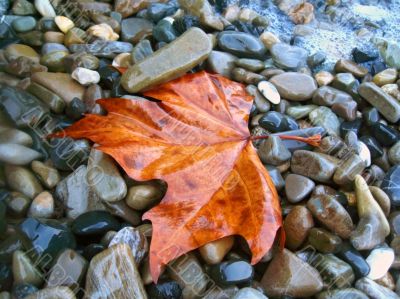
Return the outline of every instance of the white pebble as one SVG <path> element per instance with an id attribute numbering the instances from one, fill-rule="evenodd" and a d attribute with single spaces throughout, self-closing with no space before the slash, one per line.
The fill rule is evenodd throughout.
<path id="1" fill-rule="evenodd" d="M 373 280 L 379 279 L 383 277 L 387 272 L 391 266 L 394 261 L 395 256 L 393 250 L 389 247 L 380 247 L 372 250 L 366 260 L 366 261 L 370 267 L 370 272 L 367 277 Z"/>
<path id="2" fill-rule="evenodd" d="M 54 9 L 49 0 L 35 0 L 34 5 L 38 12 L 44 17 L 52 17 L 50 18 L 56 17 L 56 14 Z"/>
<path id="3" fill-rule="evenodd" d="M 263 95 L 266 98 L 273 104 L 279 104 L 281 99 L 280 95 L 278 91 L 275 86 L 271 83 L 267 81 L 262 81 L 258 83 L 258 88 L 259 90 Z"/>
<path id="4" fill-rule="evenodd" d="M 370 151 L 365 143 L 358 141 L 359 151 L 359 157 L 364 161 L 365 165 L 365 167 L 369 167 L 371 164 L 371 155 Z"/>
<path id="5" fill-rule="evenodd" d="M 32 202 L 29 210 L 28 215 L 35 218 L 51 218 L 54 212 L 54 201 L 53 197 L 49 192 L 45 191 L 36 196 Z"/>
<path id="6" fill-rule="evenodd" d="M 100 76 L 98 72 L 84 68 L 80 67 L 77 67 L 70 76 L 77 81 L 82 85 L 86 86 L 87 85 L 98 83 L 100 80 Z"/>

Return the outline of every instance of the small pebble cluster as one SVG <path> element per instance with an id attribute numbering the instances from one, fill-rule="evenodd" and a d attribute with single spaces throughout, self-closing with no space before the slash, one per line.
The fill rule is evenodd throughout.
<path id="1" fill-rule="evenodd" d="M 323 52 L 310 53 L 284 37 L 275 35 L 268 30 L 268 19 L 258 12 L 219 0 L 210 1 L 200 0 L 128 0 L 100 1 L 0 0 L 0 226 L 0 299 L 74 299 L 78 298 L 157 299 L 262 299 L 268 298 L 369 299 L 400 299 L 400 78 L 400 44 L 378 37 L 374 37 L 375 52 L 354 48 L 352 57 L 343 57 L 331 68 L 323 66 L 326 56 Z M 244 84 L 248 93 L 255 98 L 248 125 L 253 136 L 270 135 L 268 139 L 254 141 L 259 156 L 277 188 L 281 201 L 286 237 L 285 248 L 280 250 L 278 242 L 258 264 L 250 265 L 251 256 L 245 240 L 238 236 L 231 236 L 209 243 L 167 265 L 157 284 L 153 283 L 149 271 L 148 253 L 152 230 L 151 223 L 141 220 L 142 214 L 160 202 L 168 188 L 164 181 L 137 182 L 129 178 L 109 156 L 95 149 L 89 141 L 66 138 L 45 139 L 49 134 L 69 126 L 87 113 L 104 114 L 103 109 L 95 101 L 100 98 L 138 98 L 140 91 L 199 70 L 216 73 Z M 278 8 L 296 24 L 318 24 L 312 2 L 278 0 Z M 280 139 L 279 135 L 311 136 L 317 134 L 323 135 L 320 147 L 313 148 L 298 141 Z M 340 5 L 340 1 L 319 1 L 330 12 Z M 120 68 L 128 68 L 123 75 Z"/>

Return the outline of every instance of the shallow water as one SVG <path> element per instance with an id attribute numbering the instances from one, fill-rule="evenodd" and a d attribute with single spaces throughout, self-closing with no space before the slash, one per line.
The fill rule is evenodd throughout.
<path id="1" fill-rule="evenodd" d="M 316 18 L 309 26 L 313 29 L 314 33 L 295 40 L 296 45 L 306 48 L 311 54 L 322 49 L 327 55 L 327 60 L 324 65 L 333 63 L 341 58 L 350 58 L 352 49 L 356 47 L 361 48 L 371 47 L 370 40 L 372 36 L 382 36 L 400 43 L 400 0 L 374 1 L 343 1 L 334 17 L 327 14 L 325 10 L 326 6 L 324 0 L 309 0 L 314 5 Z M 285 14 L 281 12 L 271 0 L 233 0 L 229 3 L 233 3 L 251 8 L 268 17 L 270 24 L 268 30 L 278 35 L 282 40 L 286 41 L 290 40 L 295 26 Z M 358 36 L 357 33 L 362 28 L 368 29 L 368 33 L 362 36 Z"/>

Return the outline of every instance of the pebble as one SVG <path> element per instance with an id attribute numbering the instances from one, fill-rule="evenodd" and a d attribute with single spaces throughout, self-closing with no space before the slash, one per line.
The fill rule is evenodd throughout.
<path id="1" fill-rule="evenodd" d="M 333 111 L 327 107 L 321 106 L 312 111 L 309 115 L 309 118 L 313 125 L 322 127 L 326 130 L 328 134 L 338 136 L 340 135 L 340 122 L 338 118 L 335 113 L 331 112 Z"/>
<path id="2" fill-rule="evenodd" d="M 361 84 L 359 88 L 359 94 L 368 102 L 373 106 L 389 121 L 395 123 L 400 119 L 400 103 L 392 97 L 384 92 L 383 90 L 373 83 L 369 82 Z"/>
<path id="3" fill-rule="evenodd" d="M 101 23 L 101 24 L 94 25 L 90 27 L 86 30 L 88 35 L 96 37 L 103 40 L 110 41 L 115 41 L 119 39 L 119 35 L 113 31 L 113 28 L 109 25 L 105 23 Z"/>
<path id="4" fill-rule="evenodd" d="M 291 154 L 286 148 L 278 136 L 269 136 L 269 138 L 262 141 L 259 147 L 258 153 L 260 158 L 263 163 L 274 165 L 280 165 L 287 161 L 291 158 Z"/>
<path id="5" fill-rule="evenodd" d="M 34 15 L 36 12 L 34 5 L 26 0 L 17 0 L 13 2 L 12 10 L 13 14 L 18 15 Z"/>
<path id="6" fill-rule="evenodd" d="M 337 253 L 342 245 L 342 241 L 341 238 L 335 235 L 324 229 L 320 228 L 313 228 L 309 231 L 308 240 L 309 244 L 315 248 L 318 252 L 325 253 Z"/>
<path id="7" fill-rule="evenodd" d="M 54 19 L 54 21 L 59 29 L 65 34 L 71 29 L 76 26 L 75 25 L 74 22 L 68 18 L 64 16 L 56 16 Z"/>
<path id="8" fill-rule="evenodd" d="M 250 283 L 254 275 L 254 271 L 252 266 L 247 262 L 243 260 L 231 260 L 233 261 L 228 261 L 213 265 L 210 266 L 208 273 L 215 283 L 221 286 L 228 286 L 238 284 L 242 284 Z"/>
<path id="9" fill-rule="evenodd" d="M 307 203 L 307 208 L 310 210 L 314 217 L 318 219 L 323 225 L 343 239 L 348 239 L 350 236 L 354 228 L 353 222 L 349 214 L 343 206 L 339 202 L 334 196 L 330 195 L 319 195 L 315 196 L 312 196 Z"/>
<path id="10" fill-rule="evenodd" d="M 29 254 L 34 256 L 36 264 L 40 266 L 40 267 L 49 266 L 49 257 L 53 260 L 63 250 L 67 248 L 75 249 L 76 245 L 76 240 L 70 229 L 66 226 L 61 224 L 56 220 L 50 221 L 40 220 L 33 218 L 28 218 L 19 224 L 19 230 L 31 243 Z M 41 257 L 47 257 L 42 260 Z"/>
<path id="11" fill-rule="evenodd" d="M 69 74 L 63 73 L 36 72 L 32 75 L 31 80 L 41 85 L 50 90 L 59 96 L 64 99 L 67 104 L 72 101 L 75 97 L 82 99 L 85 88 L 78 83 L 74 80 L 73 80 Z"/>
<path id="12" fill-rule="evenodd" d="M 85 52 L 92 55 L 99 57 L 110 58 L 114 58 L 118 54 L 122 53 L 131 52 L 133 48 L 132 44 L 128 42 L 114 41 L 102 41 L 90 44 L 84 44 L 83 39 L 81 42 L 77 41 L 69 42 L 69 47 L 70 51 L 74 53 Z M 66 37 L 67 39 L 68 34 L 73 30 L 70 30 Z M 63 43 L 66 44 L 66 41 Z"/>
<path id="13" fill-rule="evenodd" d="M 254 97 L 254 103 L 259 111 L 263 113 L 267 112 L 270 110 L 271 106 L 270 102 L 262 95 L 256 86 L 252 85 L 247 85 L 246 90 L 250 95 Z M 258 120 L 257 123 L 258 125 Z"/>
<path id="14" fill-rule="evenodd" d="M 0 144 L 0 161 L 7 163 L 11 163 L 15 165 L 24 165 L 28 164 L 34 160 L 43 157 L 40 153 L 27 147 L 23 145 L 6 143 L 2 143 L 4 144 Z"/>
<path id="15" fill-rule="evenodd" d="M 328 85 L 334 80 L 334 76 L 329 72 L 325 71 L 320 71 L 314 75 L 314 77 L 319 87 L 320 86 L 324 86 Z"/>
<path id="16" fill-rule="evenodd" d="M 389 247 L 377 247 L 371 251 L 366 260 L 370 268 L 370 272 L 367 276 L 369 279 L 376 280 L 384 277 L 394 261 L 395 255 L 393 250 Z"/>
<path id="17" fill-rule="evenodd" d="M 12 263 L 13 275 L 14 279 L 14 283 L 19 284 L 31 284 L 39 288 L 43 282 L 43 275 L 37 268 L 34 264 L 24 252 L 17 250 L 13 254 Z"/>
<path id="18" fill-rule="evenodd" d="M 35 0 L 34 3 L 36 10 L 44 17 L 49 17 L 53 18 L 56 17 L 56 14 L 54 9 L 50 2 L 50 0 Z"/>
<path id="19" fill-rule="evenodd" d="M 98 72 L 80 67 L 77 67 L 72 73 L 71 75 L 72 79 L 73 79 L 80 83 L 81 85 L 86 86 L 100 82 L 100 76 Z"/>
<path id="20" fill-rule="evenodd" d="M 336 184 L 341 185 L 347 185 L 351 184 L 354 180 L 356 175 L 360 174 L 364 171 L 365 167 L 365 162 L 359 155 L 355 154 L 350 154 L 352 155 L 348 155 L 344 161 L 342 159 L 340 167 L 337 168 L 333 177 L 333 180 Z"/>
<path id="21" fill-rule="evenodd" d="M 40 183 L 31 171 L 25 167 L 13 165 L 5 165 L 5 174 L 8 186 L 12 189 L 21 193 L 32 199 L 36 196 L 43 191 L 43 189 Z"/>
<path id="22" fill-rule="evenodd" d="M 94 191 L 90 187 L 86 180 L 87 174 L 87 168 L 85 165 L 81 165 L 81 166 L 57 184 L 56 188 L 55 193 L 56 198 L 62 202 L 65 207 L 67 217 L 74 219 L 80 215 L 88 211 L 95 210 L 105 210 L 104 206 Z"/>
<path id="23" fill-rule="evenodd" d="M 370 268 L 364 257 L 348 243 L 344 243 L 341 247 L 339 252 L 337 254 L 339 258 L 351 265 L 354 271 L 356 277 L 359 278 L 364 277 L 368 275 L 370 271 Z"/>
<path id="24" fill-rule="evenodd" d="M 217 37 L 218 43 L 218 47 L 222 50 L 241 58 L 246 58 L 263 59 L 266 53 L 266 49 L 262 42 L 257 38 L 250 34 L 242 32 L 228 31 L 224 31 L 219 33 Z"/>
<path id="25" fill-rule="evenodd" d="M 290 131 L 299 129 L 299 127 L 296 121 L 290 117 L 284 114 L 274 111 L 270 111 L 266 113 L 258 120 L 260 126 L 265 129 L 273 133 L 279 132 Z"/>
<path id="26" fill-rule="evenodd" d="M 261 41 L 268 50 L 272 50 L 271 49 L 274 44 L 280 43 L 280 39 L 273 33 L 268 31 L 264 31 L 260 36 L 260 39 Z"/>
<path id="27" fill-rule="evenodd" d="M 272 58 L 275 64 L 280 68 L 287 70 L 297 70 L 301 68 L 306 65 L 308 53 L 305 49 L 296 46 L 292 46 L 285 43 L 275 43 L 270 50 Z"/>
<path id="28" fill-rule="evenodd" d="M 131 248 L 132 254 L 134 258 L 137 265 L 139 265 L 142 260 L 147 256 L 149 249 L 149 245 L 147 240 L 144 234 L 140 232 L 137 228 L 129 227 L 125 227 L 118 231 L 111 240 L 108 245 L 109 248 L 117 244 L 127 244 Z"/>
<path id="29" fill-rule="evenodd" d="M 81 285 L 84 280 L 86 272 L 88 266 L 88 262 L 79 254 L 75 250 L 69 249 L 64 249 L 57 257 L 48 273 L 48 276 L 46 280 L 46 287 L 49 288 L 59 287 L 60 286 L 67 287 L 77 292 Z"/>
<path id="30" fill-rule="evenodd" d="M 92 149 L 89 158 L 89 162 L 87 168 L 88 173 L 87 178 L 88 182 L 93 189 L 100 198 L 104 201 L 113 202 L 118 201 L 122 199 L 126 196 L 127 192 L 127 187 L 124 180 L 121 176 L 117 167 L 113 159 L 104 153 L 96 149 Z"/>
<path id="31" fill-rule="evenodd" d="M 381 87 L 384 85 L 393 83 L 396 81 L 398 74 L 397 70 L 394 68 L 389 68 L 387 69 L 382 71 L 375 75 L 374 74 L 373 81 L 377 86 Z"/>
<path id="32" fill-rule="evenodd" d="M 332 254 L 317 254 L 313 256 L 310 262 L 319 272 L 325 284 L 333 286 L 340 288 L 350 287 L 353 282 L 354 282 L 355 278 L 353 270 L 350 265 L 346 263 Z"/>
<path id="33" fill-rule="evenodd" d="M 396 143 L 400 138 L 400 132 L 389 126 L 378 122 L 371 125 L 370 130 L 373 136 L 377 139 L 380 144 L 386 147 L 389 147 Z"/>
<path id="34" fill-rule="evenodd" d="M 225 256 L 231 249 L 234 243 L 234 237 L 232 236 L 228 236 L 208 243 L 200 247 L 199 250 L 200 254 L 202 258 L 207 264 L 212 265 L 216 264 L 221 263 Z"/>
<path id="35" fill-rule="evenodd" d="M 32 82 L 25 90 L 32 94 L 38 98 L 52 111 L 57 114 L 61 114 L 64 111 L 65 107 L 65 103 L 63 99 L 53 92 L 39 84 Z"/>
<path id="36" fill-rule="evenodd" d="M 246 287 L 241 289 L 231 298 L 234 299 L 268 299 L 265 295 L 258 290 L 252 288 Z"/>
<path id="37" fill-rule="evenodd" d="M 364 293 L 370 297 L 368 298 L 381 299 L 379 298 L 392 299 L 398 299 L 399 297 L 398 295 L 391 290 L 378 284 L 372 280 L 368 278 L 362 278 L 358 280 L 357 280 L 355 284 L 356 288 Z"/>
<path id="38" fill-rule="evenodd" d="M 36 25 L 36 19 L 30 16 L 26 16 L 28 17 L 21 17 L 16 19 L 12 22 L 12 26 L 15 31 L 20 32 L 26 32 L 30 31 L 34 29 Z"/>
<path id="39" fill-rule="evenodd" d="M 125 199 L 127 205 L 136 210 L 146 210 L 158 203 L 162 198 L 164 194 L 160 188 L 151 184 L 146 185 L 141 185 L 133 186 L 129 188 L 128 193 Z"/>
<path id="40" fill-rule="evenodd" d="M 318 107 L 317 105 L 301 105 L 297 106 L 290 106 L 286 111 L 287 114 L 297 120 L 300 119 L 307 117 L 310 113 Z"/>
<path id="41" fill-rule="evenodd" d="M 120 225 L 117 219 L 112 216 L 109 212 L 105 211 L 89 211 L 78 216 L 73 222 L 71 226 L 71 229 L 75 235 L 84 236 L 89 236 L 102 235 L 111 230 L 119 230 Z"/>
<path id="42" fill-rule="evenodd" d="M 133 256 L 130 247 L 125 244 L 118 244 L 103 251 L 97 255 L 91 260 L 86 277 L 86 282 L 85 293 L 88 298 L 94 298 L 100 294 L 105 297 L 148 299 L 147 295 Z M 128 277 L 130 279 L 124 279 Z"/>
<path id="43" fill-rule="evenodd" d="M 160 299 L 163 298 L 181 298 L 182 294 L 182 290 L 178 283 L 175 281 L 165 281 L 163 282 L 159 282 L 156 284 L 151 283 L 150 285 L 146 287 L 147 293 L 150 298 Z"/>
<path id="44" fill-rule="evenodd" d="M 369 186 L 369 189 L 374 198 L 377 202 L 382 210 L 386 217 L 389 216 L 391 208 L 391 204 L 389 196 L 380 188 L 375 186 Z"/>
<path id="45" fill-rule="evenodd" d="M 366 250 L 374 248 L 377 245 L 383 242 L 390 232 L 389 224 L 381 208 L 372 195 L 366 182 L 361 175 L 355 175 L 355 190 L 356 194 L 358 215 L 360 219 L 356 229 L 352 234 L 351 239 L 352 246 L 358 250 Z"/>
<path id="46" fill-rule="evenodd" d="M 29 217 L 38 218 L 50 218 L 53 216 L 55 209 L 55 205 L 53 197 L 49 192 L 45 191 L 43 191 L 34 198 L 29 209 L 28 214 Z"/>
<path id="47" fill-rule="evenodd" d="M 306 207 L 302 206 L 294 206 L 286 217 L 283 225 L 286 235 L 286 241 L 285 246 L 291 250 L 295 250 L 301 246 L 307 238 L 310 231 L 314 226 L 313 218 L 311 213 Z"/>
<path id="48" fill-rule="evenodd" d="M 28 147 L 32 145 L 33 143 L 32 137 L 28 134 L 23 131 L 17 129 L 9 128 L 2 128 L 0 127 L 1 136 L 0 137 L 0 143 L 2 144 L 7 143 L 16 144 Z"/>
<path id="49" fill-rule="evenodd" d="M 311 193 L 315 186 L 314 182 L 308 178 L 304 176 L 296 174 L 290 174 L 286 176 L 285 181 L 285 192 L 288 200 L 292 203 L 297 203 L 303 200 L 304 199 Z"/>
<path id="50" fill-rule="evenodd" d="M 335 71 L 338 73 L 350 73 L 354 75 L 356 77 L 361 78 L 365 76 L 368 72 L 366 68 L 361 66 L 350 60 L 341 59 L 336 62 L 335 67 Z"/>
<path id="51" fill-rule="evenodd" d="M 156 85 L 180 76 L 185 73 L 193 67 L 206 59 L 212 50 L 210 39 L 201 29 L 193 28 L 186 32 L 177 39 L 159 50 L 151 56 L 128 69 L 122 76 L 121 83 L 125 90 L 129 92 L 134 93 L 151 86 Z M 192 42 L 202 46 L 197 48 L 194 52 L 192 48 Z M 165 58 L 169 56 L 168 65 L 165 65 Z M 156 65 L 159 67 L 154 67 Z"/>
<path id="52" fill-rule="evenodd" d="M 6 57 L 8 61 L 22 56 L 27 58 L 31 60 L 36 63 L 39 63 L 40 56 L 39 55 L 33 48 L 27 45 L 19 44 L 11 44 L 4 49 L 4 54 Z"/>
<path id="53" fill-rule="evenodd" d="M 314 79 L 310 76 L 305 74 L 292 72 L 288 72 L 278 75 L 274 76 L 270 79 L 270 83 L 274 85 L 279 92 L 280 96 L 288 100 L 297 101 L 305 101 L 311 98 L 318 87 Z"/>
<path id="54" fill-rule="evenodd" d="M 265 67 L 265 65 L 263 61 L 255 59 L 245 58 L 240 58 L 235 62 L 237 66 L 248 70 L 253 72 L 257 72 L 262 71 Z"/>
<path id="55" fill-rule="evenodd" d="M 320 153 L 313 152 L 304 150 L 298 150 L 293 153 L 291 160 L 291 171 L 296 174 L 302 175 L 322 183 L 326 182 L 330 182 L 333 175 L 337 168 L 338 162 L 334 157 Z"/>
<path id="56" fill-rule="evenodd" d="M 263 96 L 271 102 L 271 103 L 276 105 L 280 103 L 281 98 L 278 91 L 275 87 L 274 85 L 267 81 L 260 81 L 257 86 L 259 91 L 263 94 Z"/>
<path id="57" fill-rule="evenodd" d="M 398 183 L 400 179 L 400 165 L 396 165 L 389 169 L 384 178 L 380 187 L 389 197 L 393 206 L 399 206 L 400 204 L 400 189 L 398 185 Z"/>
<path id="58" fill-rule="evenodd" d="M 323 283 L 320 275 L 317 270 L 309 265 L 308 263 L 304 262 L 294 254 L 287 249 L 283 249 L 277 253 L 269 264 L 261 280 L 261 284 L 268 296 L 275 297 L 288 296 L 295 297 L 310 297 L 321 291 L 323 287 Z"/>

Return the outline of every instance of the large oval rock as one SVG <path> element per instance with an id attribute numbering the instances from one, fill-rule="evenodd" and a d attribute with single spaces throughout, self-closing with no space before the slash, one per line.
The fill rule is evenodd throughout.
<path id="1" fill-rule="evenodd" d="M 123 75 L 121 79 L 121 83 L 125 90 L 131 93 L 134 93 L 179 77 L 206 59 L 212 50 L 211 42 L 208 36 L 199 28 L 191 28 L 178 38 L 166 46 L 160 49 L 153 54 L 142 61 L 129 68 Z"/>
<path id="2" fill-rule="evenodd" d="M 306 65 L 306 62 L 308 54 L 306 50 L 302 48 L 284 43 L 275 43 L 270 50 L 270 51 L 275 64 L 279 67 L 288 70 L 296 70 Z"/>
<path id="3" fill-rule="evenodd" d="M 282 98 L 289 100 L 298 101 L 305 101 L 311 98 L 318 87 L 314 79 L 310 76 L 305 74 L 293 72 L 287 72 L 275 76 L 270 79 L 270 81 L 277 89 Z"/>

